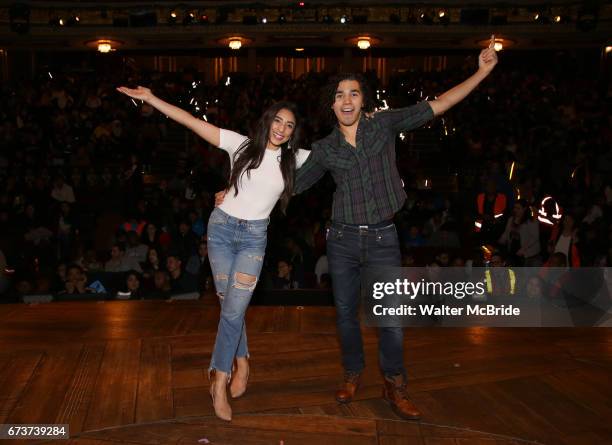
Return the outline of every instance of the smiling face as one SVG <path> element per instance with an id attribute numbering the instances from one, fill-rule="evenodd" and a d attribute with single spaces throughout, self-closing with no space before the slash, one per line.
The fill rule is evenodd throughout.
<path id="1" fill-rule="evenodd" d="M 274 149 L 287 142 L 291 137 L 294 131 L 296 124 L 296 119 L 293 113 L 289 110 L 283 108 L 278 111 L 274 117 L 271 124 L 268 137 L 268 148 Z"/>
<path id="2" fill-rule="evenodd" d="M 363 106 L 363 95 L 360 84 L 357 80 L 344 80 L 339 83 L 335 93 L 334 100 L 332 108 L 339 123 L 344 126 L 353 126 L 360 118 Z"/>

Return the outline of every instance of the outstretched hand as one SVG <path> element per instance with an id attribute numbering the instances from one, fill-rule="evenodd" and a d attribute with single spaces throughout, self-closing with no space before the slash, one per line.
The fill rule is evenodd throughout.
<path id="1" fill-rule="evenodd" d="M 495 40 L 494 34 L 493 36 L 492 34 L 488 48 L 482 50 L 479 56 L 479 69 L 483 70 L 487 73 L 491 72 L 497 63 L 498 62 L 497 53 L 494 48 Z"/>
<path id="2" fill-rule="evenodd" d="M 146 102 L 151 99 L 153 95 L 150 89 L 145 87 L 139 86 L 135 89 L 125 87 L 117 87 L 116 90 L 132 98 L 142 100 Z"/>

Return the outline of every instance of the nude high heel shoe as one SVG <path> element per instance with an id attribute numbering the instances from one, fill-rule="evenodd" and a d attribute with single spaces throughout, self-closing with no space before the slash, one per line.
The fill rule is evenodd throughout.
<path id="1" fill-rule="evenodd" d="M 230 394 L 233 399 L 236 399 L 241 397 L 245 394 L 247 387 L 250 370 L 250 366 L 247 358 L 246 360 L 247 366 L 246 376 L 244 379 L 240 379 L 236 378 L 237 362 L 234 364 L 232 377 L 230 385 Z"/>
<path id="2" fill-rule="evenodd" d="M 227 391 L 227 374 L 222 372 L 217 372 L 216 370 L 212 370 L 208 376 L 211 380 L 210 393 L 215 413 L 218 418 L 228 422 L 232 420 L 232 410 L 227 400 L 227 395 L 223 401 L 215 396 L 215 391 L 218 385 L 223 385 L 223 391 Z"/>

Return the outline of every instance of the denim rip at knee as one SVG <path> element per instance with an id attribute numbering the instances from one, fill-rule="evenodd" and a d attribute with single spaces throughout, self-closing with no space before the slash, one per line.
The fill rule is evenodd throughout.
<path id="1" fill-rule="evenodd" d="M 257 283 L 263 264 L 266 244 L 268 219 L 258 220 L 243 220 L 230 216 L 217 207 L 210 216 L 208 227 L 208 245 L 210 262 L 216 289 L 221 302 L 221 315 L 214 349 L 209 370 L 216 369 L 230 374 L 234 357 L 249 357 L 244 320 L 245 313 Z"/>

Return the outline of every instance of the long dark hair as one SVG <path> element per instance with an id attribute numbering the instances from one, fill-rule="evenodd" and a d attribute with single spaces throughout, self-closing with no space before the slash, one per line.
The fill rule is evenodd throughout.
<path id="1" fill-rule="evenodd" d="M 363 107 L 362 112 L 370 112 L 374 110 L 375 104 L 369 83 L 365 77 L 359 73 L 342 73 L 331 77 L 321 91 L 320 106 L 319 117 L 324 124 L 332 126 L 337 123 L 337 119 L 332 107 L 335 102 L 336 93 L 339 83 L 346 80 L 354 80 L 358 82 L 362 93 L 363 103 Z"/>
<path id="2" fill-rule="evenodd" d="M 286 109 L 293 113 L 296 123 L 291 138 L 280 147 L 280 167 L 284 182 L 284 189 L 280 197 L 281 211 L 285 212 L 293 191 L 296 163 L 295 156 L 302 139 L 302 126 L 296 105 L 290 102 L 282 101 L 274 104 L 267 109 L 257 123 L 253 136 L 242 144 L 234 154 L 232 171 L 230 175 L 229 186 L 235 188 L 234 196 L 238 195 L 238 184 L 243 174 L 250 178 L 250 170 L 259 167 L 263 159 L 269 138 L 269 134 L 272 123 L 277 113 L 282 109 Z"/>

